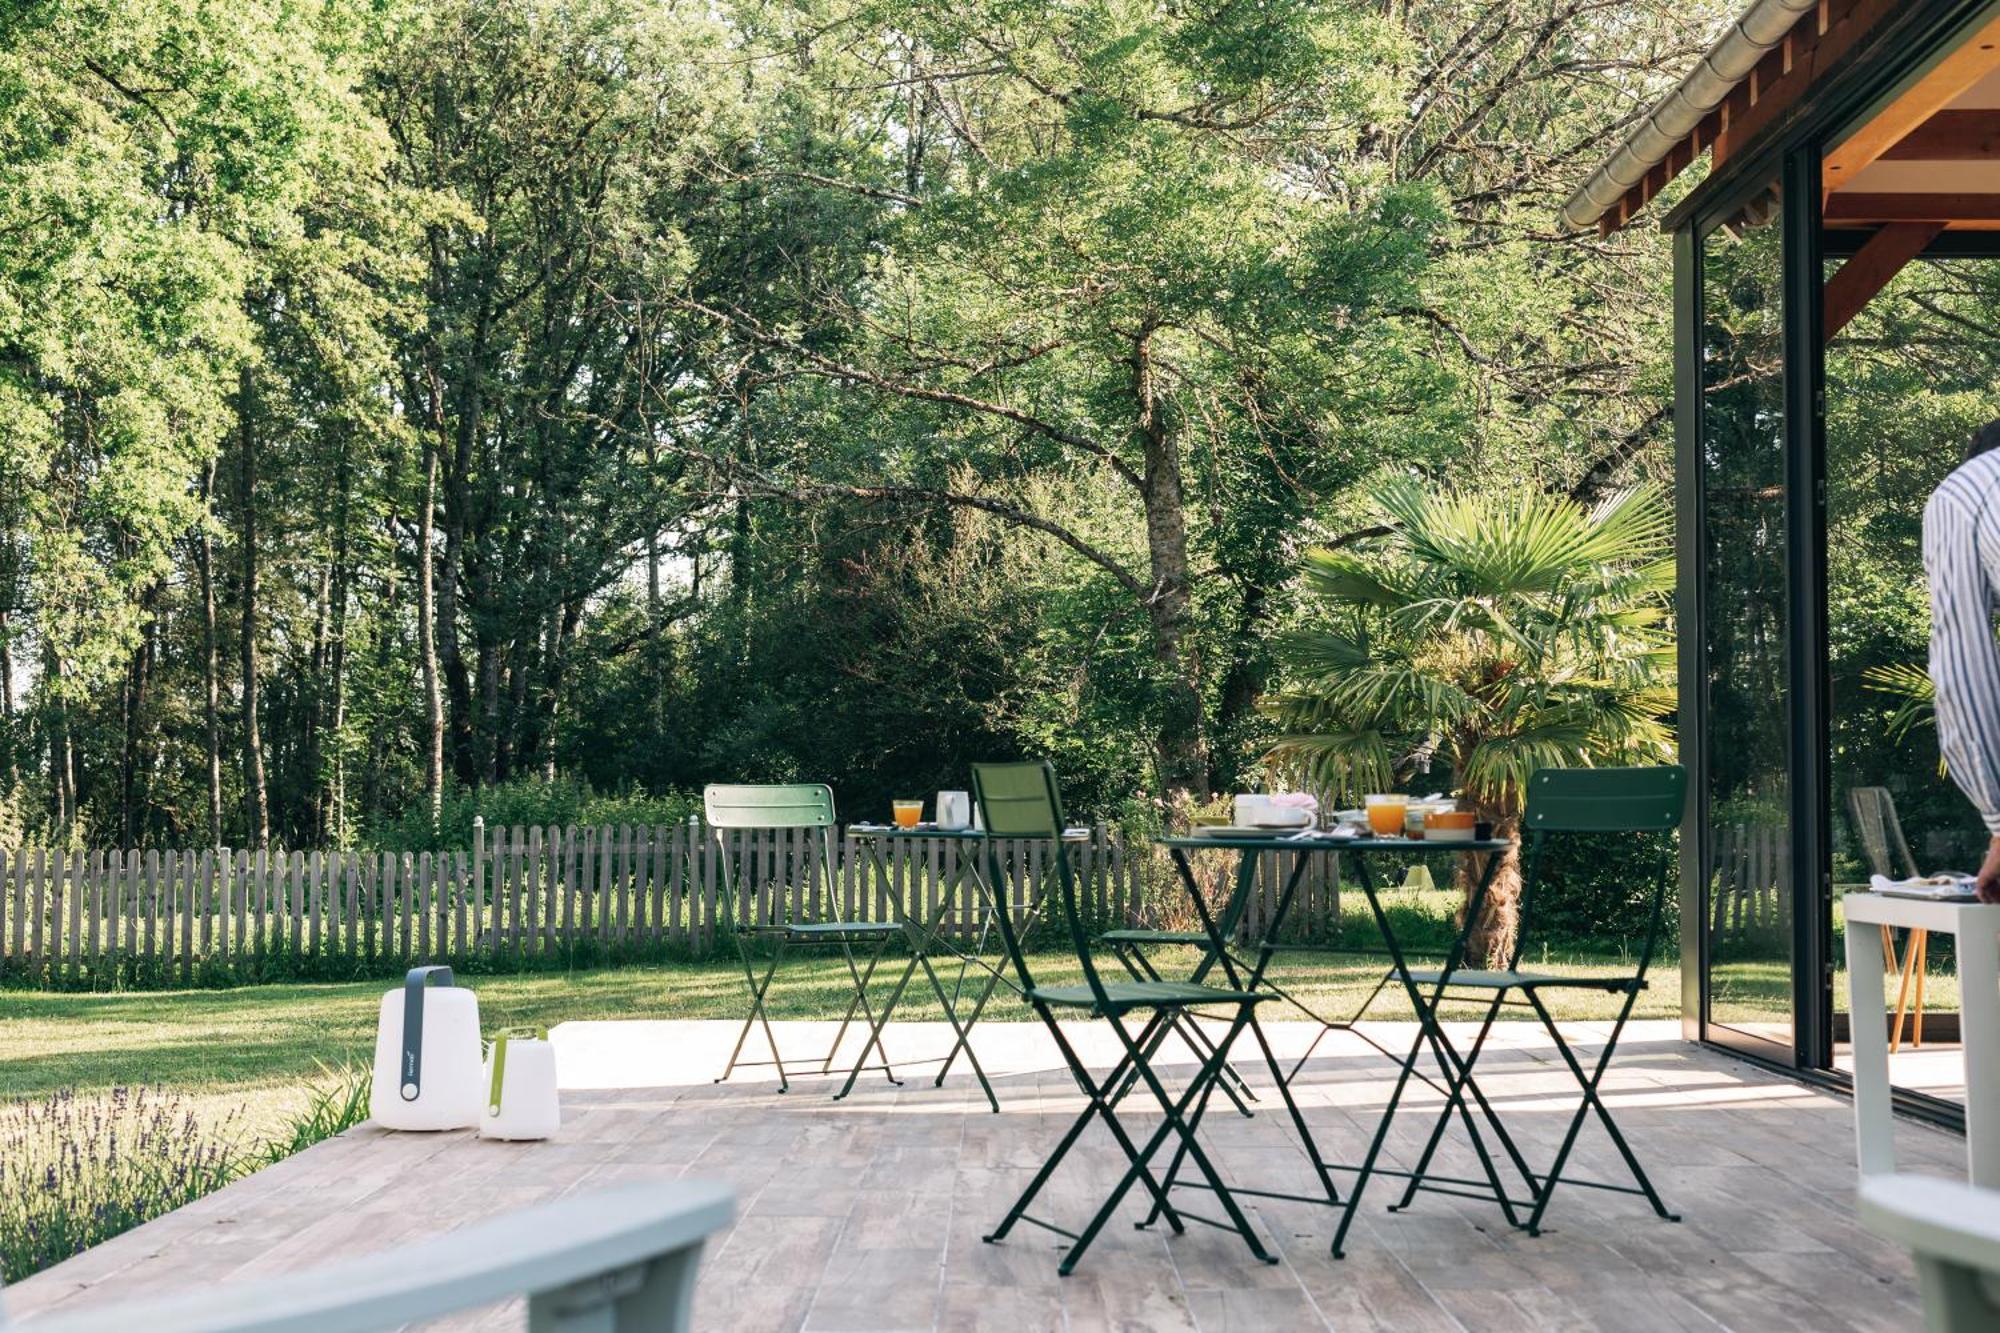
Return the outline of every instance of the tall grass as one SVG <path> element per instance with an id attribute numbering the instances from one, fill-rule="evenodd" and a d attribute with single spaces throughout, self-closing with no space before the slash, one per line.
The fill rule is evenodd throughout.
<path id="1" fill-rule="evenodd" d="M 259 1165 L 275 1163 L 363 1122 L 368 1118 L 373 1069 L 364 1064 L 344 1063 L 332 1067 L 320 1062 L 320 1078 L 307 1089 L 307 1105 L 290 1119 L 284 1130 L 261 1144 Z"/>
<path id="2" fill-rule="evenodd" d="M 238 1112 L 204 1125 L 184 1095 L 155 1088 L 118 1088 L 96 1095 L 64 1088 L 44 1098 L 0 1103 L 0 1281 L 13 1283 L 360 1123 L 367 1117 L 371 1074 L 366 1065 L 321 1066 L 321 1075 L 307 1090 L 307 1103 L 279 1133 L 260 1143 L 246 1143 Z"/>

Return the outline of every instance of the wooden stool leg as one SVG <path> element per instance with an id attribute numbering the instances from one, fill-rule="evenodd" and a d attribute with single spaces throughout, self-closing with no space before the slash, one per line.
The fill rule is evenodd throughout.
<path id="1" fill-rule="evenodd" d="M 1915 931 L 1904 946 L 1900 972 L 1898 996 L 1890 1040 L 1890 1051 L 1892 1055 L 1898 1051 L 1904 1029 L 1912 978 L 1913 965 L 1917 954 Z"/>
<path id="2" fill-rule="evenodd" d="M 1924 993 L 1927 968 L 1927 929 L 1913 931 L 1913 944 L 1916 954 L 1916 972 L 1914 1014 L 1914 1048 L 1921 1049 L 1923 1041 Z"/>

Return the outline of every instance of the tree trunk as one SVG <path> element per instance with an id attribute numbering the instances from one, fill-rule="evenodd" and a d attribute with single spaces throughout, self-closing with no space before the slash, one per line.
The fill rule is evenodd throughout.
<path id="1" fill-rule="evenodd" d="M 137 848 L 141 841 L 140 801 L 138 795 L 143 708 L 150 679 L 157 634 L 157 619 L 149 610 L 155 594 L 150 591 L 141 604 L 149 609 L 140 644 L 134 653 L 128 670 L 123 702 L 123 732 L 120 761 L 121 847 Z"/>
<path id="2" fill-rule="evenodd" d="M 239 374 L 239 498 L 241 506 L 241 634 L 240 665 L 242 684 L 244 798 L 248 839 L 259 849 L 269 845 L 269 806 L 259 714 L 258 609 L 258 571 L 256 505 L 256 448 L 252 373 L 247 366 Z"/>
<path id="3" fill-rule="evenodd" d="M 1147 328 L 1135 341 L 1132 363 L 1134 396 L 1139 408 L 1138 430 L 1144 450 L 1143 493 L 1152 588 L 1147 610 L 1155 657 L 1165 683 L 1158 716 L 1156 740 L 1161 781 L 1170 809 L 1181 802 L 1208 800 L 1210 789 L 1197 664 L 1184 642 L 1190 606 L 1190 578 L 1182 470 L 1168 404 L 1158 397 L 1151 343 L 1153 329 Z"/>
<path id="4" fill-rule="evenodd" d="M 203 662 L 206 779 L 208 804 L 209 846 L 219 849 L 223 841 L 220 700 L 217 609 L 214 582 L 212 535 L 207 521 L 212 513 L 216 466 L 211 458 L 204 470 L 201 485 L 203 512 L 195 550 L 203 614 L 202 654 Z"/>
<path id="5" fill-rule="evenodd" d="M 21 778 L 13 728 L 16 706 L 13 689 L 13 676 L 14 670 L 11 629 L 7 610 L 0 608 L 0 743 L 6 750 L 7 795 L 11 798 L 19 789 Z"/>
<path id="6" fill-rule="evenodd" d="M 1241 602 L 1231 639 L 1229 660 L 1222 675 L 1208 759 L 1212 787 L 1219 787 L 1233 780 L 1234 761 L 1241 749 L 1241 736 L 1237 729 L 1253 712 L 1269 673 L 1265 646 L 1269 615 L 1269 587 L 1258 579 L 1246 578 L 1237 581 Z"/>
<path id="7" fill-rule="evenodd" d="M 1489 887 L 1483 908 L 1467 942 L 1467 966 L 1497 969 L 1510 965 L 1518 936 L 1520 903 L 1523 884 L 1521 869 L 1518 817 L 1479 808 L 1475 818 L 1493 824 L 1495 835 L 1509 840 Z M 1471 855 L 1459 858 L 1457 879 L 1462 898 L 1459 918 L 1461 925 L 1485 866 Z"/>
<path id="8" fill-rule="evenodd" d="M 68 707 L 62 682 L 65 674 L 62 661 L 54 647 L 45 640 L 44 655 L 44 678 L 53 685 L 49 707 L 48 735 L 51 767 L 50 796 L 52 820 L 57 841 L 61 844 L 69 843 L 77 816 L 75 768 Z"/>
<path id="9" fill-rule="evenodd" d="M 328 672 L 333 690 L 324 727 L 330 758 L 325 776 L 322 807 L 331 817 L 330 827 L 323 823 L 321 836 L 337 847 L 346 845 L 345 793 L 346 629 L 350 579 L 350 528 L 352 504 L 352 478 L 344 442 L 339 473 L 339 499 L 335 528 Z"/>
<path id="10" fill-rule="evenodd" d="M 324 845 L 327 819 L 323 773 L 325 745 L 325 707 L 323 690 L 331 657 L 331 602 L 336 581 L 335 562 L 331 559 L 321 568 L 315 608 L 313 640 L 308 676 L 298 683 L 298 700 L 303 732 L 301 761 L 302 781 L 293 789 L 302 790 L 305 805 L 303 826 L 317 845 Z"/>
<path id="11" fill-rule="evenodd" d="M 479 716 L 481 720 L 478 743 L 479 773 L 481 782 L 491 784 L 501 781 L 505 759 L 503 751 L 504 738 L 500 701 L 500 674 L 505 645 L 494 632 L 480 626 L 476 617 Z"/>
<path id="12" fill-rule="evenodd" d="M 426 768 L 425 789 L 433 828 L 441 817 L 441 807 L 445 737 L 445 724 L 438 647 L 432 548 L 439 462 L 436 438 L 426 431 L 423 449 L 423 488 L 419 506 L 416 545 L 417 613 L 420 666 L 426 709 Z"/>

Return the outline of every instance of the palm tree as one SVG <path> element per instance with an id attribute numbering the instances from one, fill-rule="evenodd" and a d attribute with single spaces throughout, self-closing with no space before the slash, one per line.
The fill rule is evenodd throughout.
<path id="1" fill-rule="evenodd" d="M 1443 766 L 1453 791 L 1511 842 L 1471 940 L 1472 956 L 1498 966 L 1510 955 L 1517 930 L 1520 887 L 1518 826 L 1528 779 L 1540 767 L 1652 762 L 1671 756 L 1674 740 L 1664 717 L 1673 706 L 1671 515 L 1656 486 L 1638 485 L 1591 508 L 1545 493 L 1435 490 L 1401 479 L 1379 487 L 1374 497 L 1388 520 L 1388 535 L 1374 551 L 1316 549 L 1306 555 L 1303 576 L 1309 620 L 1275 645 L 1288 683 L 1265 704 L 1284 732 L 1267 758 L 1325 793 L 1358 798 Z M 1469 865 L 1459 871 L 1462 891 L 1471 887 Z"/>

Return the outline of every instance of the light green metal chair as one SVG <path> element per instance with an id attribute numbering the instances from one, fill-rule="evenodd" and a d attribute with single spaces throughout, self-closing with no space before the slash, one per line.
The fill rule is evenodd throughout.
<path id="1" fill-rule="evenodd" d="M 823 784 L 714 785 L 704 789 L 706 820 L 722 870 L 724 928 L 736 945 L 751 994 L 751 1008 L 719 1082 L 727 1080 L 738 1066 L 777 1068 L 781 1093 L 789 1089 L 789 1078 L 767 1011 L 768 991 L 780 965 L 792 950 L 837 950 L 846 961 L 854 993 L 818 1073 L 833 1074 L 833 1062 L 858 1010 L 864 1016 L 868 1038 L 855 1068 L 881 1068 L 891 1083 L 900 1085 L 881 1045 L 866 988 L 888 944 L 904 932 L 901 922 L 791 920 L 761 923 L 739 917 L 739 896 L 752 900 L 765 886 L 757 881 L 758 867 L 739 865 L 728 844 L 730 831 L 812 829 L 818 842 L 820 861 L 830 879 L 836 865 L 832 790 Z M 771 1052 L 769 1061 L 745 1061 L 740 1058 L 752 1030 L 761 1025 Z M 864 970 L 855 961 L 854 946 L 874 945 Z M 760 978 L 756 970 L 755 957 L 768 948 L 768 961 Z M 870 1047 L 882 1061 L 878 1066 L 866 1064 Z"/>
<path id="2" fill-rule="evenodd" d="M 1107 981 L 1098 971 L 1070 865 L 1058 856 L 1057 887 L 1065 925 L 1083 976 L 1082 985 L 1037 984 L 1007 903 L 998 902 L 997 919 L 1024 998 L 1047 1027 L 1088 1103 L 987 1241 L 998 1242 L 1023 1220 L 1072 1241 L 1057 1270 L 1068 1276 L 1134 1184 L 1144 1185 L 1157 1211 L 1178 1235 L 1190 1220 L 1237 1233 L 1258 1259 L 1275 1264 L 1197 1139 L 1189 1115 L 1219 1075 L 1234 1041 L 1252 1020 L 1255 1007 L 1266 995 L 1193 983 L 1147 980 Z M 989 838 L 985 848 L 992 884 L 1007 884 L 994 842 L 1008 838 L 1060 839 L 1065 822 L 1053 770 L 1047 763 L 979 764 L 972 769 L 975 794 Z M 1100 1118 L 1129 1161 L 1129 1167 L 1080 1234 L 1026 1213 L 1059 1164 L 1093 1120 Z M 1230 1025 L 1177 1097 L 1169 1092 L 1152 1066 L 1149 1045 L 1166 1024 L 1200 1006 L 1223 1012 Z M 1228 1217 L 1227 1224 L 1177 1210 L 1149 1164 L 1171 1137 L 1194 1165 Z M 1124 1055 L 1106 1077 L 1094 1078 L 1061 1027 L 1058 1012 L 1101 1019 L 1117 1034 Z M 1142 1145 L 1136 1142 L 1119 1118 L 1113 1095 L 1128 1072 L 1135 1072 L 1160 1105 L 1164 1120 Z M 1219 952 L 1223 943 L 1207 916 L 1207 943 Z M 1134 1012 L 1150 1015 L 1136 1031 L 1127 1022 Z"/>

